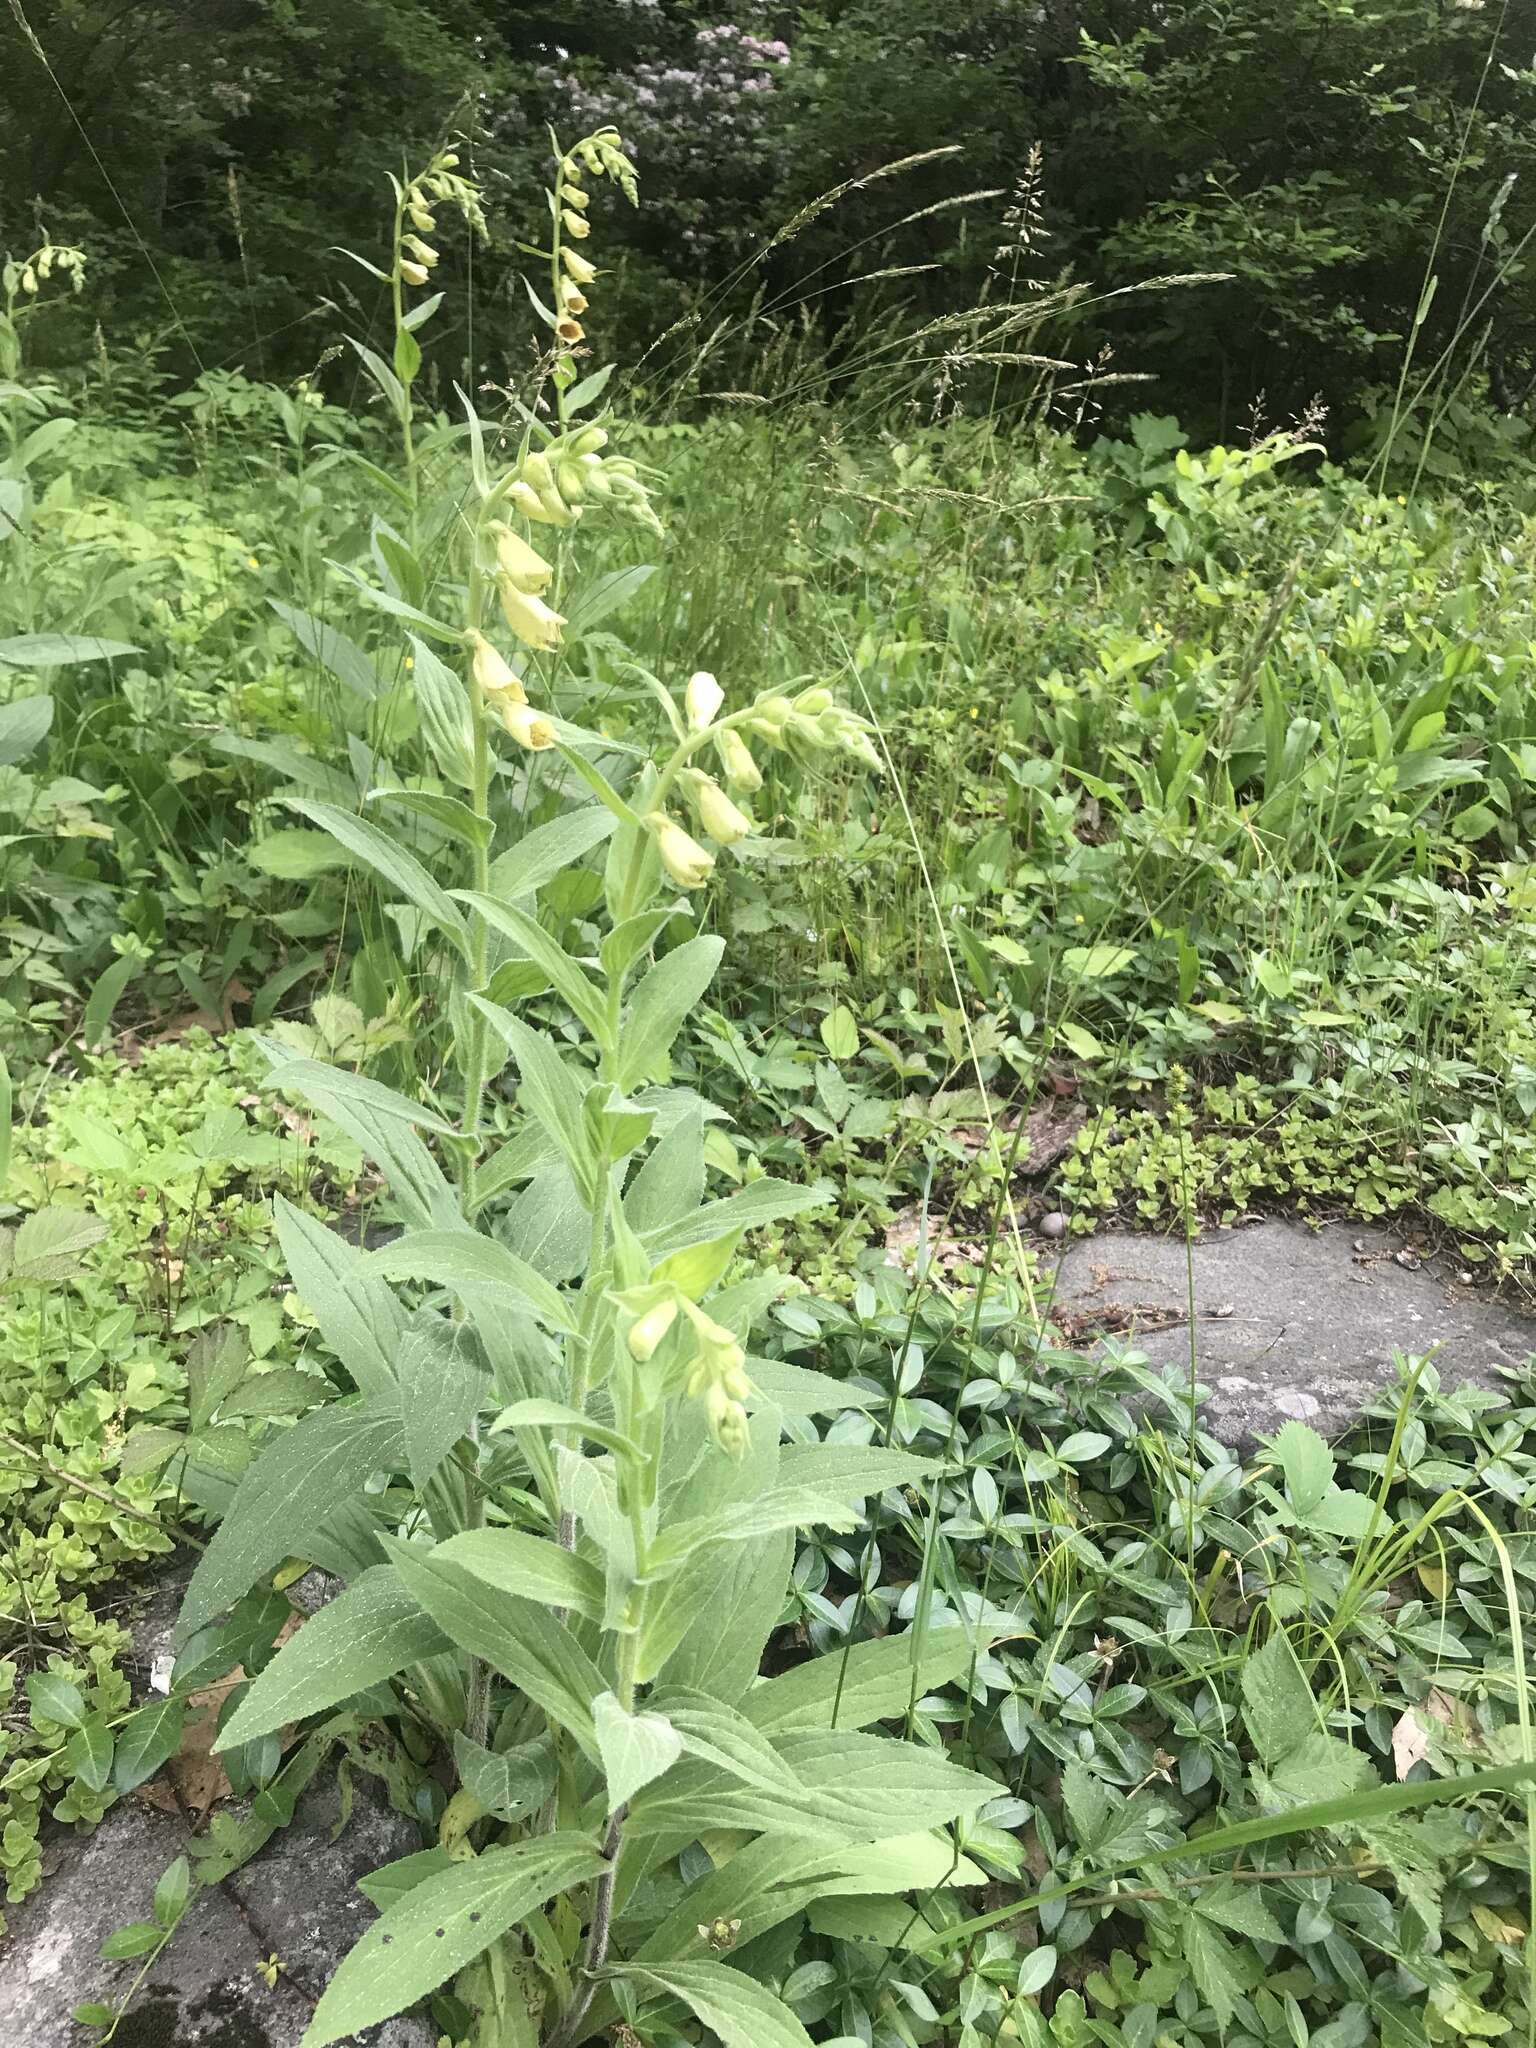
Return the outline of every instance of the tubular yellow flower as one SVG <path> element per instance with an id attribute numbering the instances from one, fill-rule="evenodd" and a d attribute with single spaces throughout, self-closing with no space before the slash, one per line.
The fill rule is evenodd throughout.
<path id="1" fill-rule="evenodd" d="M 479 689 L 488 697 L 498 699 L 506 695 L 518 702 L 526 703 L 526 695 L 521 681 L 501 654 L 485 636 L 476 632 L 469 635 L 472 672 Z"/>
<path id="2" fill-rule="evenodd" d="M 724 703 L 724 691 L 710 672 L 698 671 L 691 676 L 685 689 L 685 706 L 689 728 L 695 732 L 702 731 L 712 723 Z"/>
<path id="3" fill-rule="evenodd" d="M 499 522 L 491 527 L 495 541 L 500 575 L 524 593 L 539 594 L 546 588 L 553 575 L 552 566 L 510 528 Z"/>
<path id="4" fill-rule="evenodd" d="M 574 453 L 579 456 L 594 454 L 606 445 L 609 437 L 606 431 L 602 427 L 590 426 L 577 434 L 571 445 Z"/>
<path id="5" fill-rule="evenodd" d="M 521 474 L 524 480 L 542 495 L 551 490 L 554 484 L 554 477 L 551 465 L 543 453 L 534 450 L 524 457 L 521 466 Z"/>
<path id="6" fill-rule="evenodd" d="M 763 778 L 749 749 L 738 732 L 727 729 L 716 736 L 715 744 L 727 782 L 732 786 L 750 793 L 762 789 Z"/>
<path id="7" fill-rule="evenodd" d="M 531 751 L 545 750 L 555 745 L 556 733 L 553 724 L 525 703 L 516 702 L 509 698 L 497 699 L 497 707 L 506 730 L 518 744 Z"/>
<path id="8" fill-rule="evenodd" d="M 414 227 L 423 234 L 433 232 L 436 227 L 435 216 L 418 200 L 412 200 L 407 210 Z"/>
<path id="9" fill-rule="evenodd" d="M 738 1462 L 744 1457 L 750 1443 L 748 1419 L 741 1403 L 731 1398 L 719 1382 L 709 1385 L 704 1395 L 706 1416 L 711 1435 L 719 1448 Z"/>
<path id="10" fill-rule="evenodd" d="M 730 798 L 711 777 L 702 774 L 693 791 L 701 824 L 707 835 L 721 845 L 732 845 L 747 837 L 753 829 L 753 822 Z"/>
<path id="11" fill-rule="evenodd" d="M 584 286 L 593 282 L 597 274 L 596 267 L 572 248 L 565 246 L 561 252 L 561 260 L 567 274 L 579 285 Z"/>
<path id="12" fill-rule="evenodd" d="M 566 203 L 579 209 L 584 212 L 589 208 L 591 201 L 590 195 L 577 184 L 567 179 L 564 197 Z"/>
<path id="13" fill-rule="evenodd" d="M 679 1308 L 675 1299 L 661 1301 L 636 1320 L 629 1329 L 627 1343 L 631 1355 L 637 1362 L 644 1363 L 650 1360 L 676 1319 Z"/>
<path id="14" fill-rule="evenodd" d="M 510 629 L 524 644 L 536 650 L 548 651 L 560 643 L 564 617 L 551 609 L 541 598 L 522 589 L 508 578 L 498 578 L 498 592 L 504 617 Z"/>
<path id="15" fill-rule="evenodd" d="M 428 282 L 428 271 L 420 264 L 410 260 L 402 259 L 400 267 L 402 276 L 407 283 L 418 287 Z"/>
<path id="16" fill-rule="evenodd" d="M 588 309 L 589 302 L 585 294 L 576 286 L 567 279 L 562 289 L 561 298 L 563 313 L 571 317 L 579 316 Z"/>
<path id="17" fill-rule="evenodd" d="M 422 240 L 419 236 L 412 234 L 404 238 L 403 245 L 419 263 L 429 269 L 435 267 L 439 260 L 439 255 L 436 249 Z"/>
<path id="18" fill-rule="evenodd" d="M 574 318 L 565 317 L 556 322 L 555 331 L 557 338 L 568 346 L 573 346 L 584 339 L 584 329 Z"/>
<path id="19" fill-rule="evenodd" d="M 580 213 L 569 210 L 562 210 L 562 223 L 567 233 L 576 239 L 581 240 L 587 238 L 591 233 L 590 224 Z"/>
<path id="20" fill-rule="evenodd" d="M 654 834 L 663 865 L 670 876 L 680 887 L 691 890 L 703 887 L 707 882 L 715 864 L 714 857 L 674 820 L 659 812 L 650 815 L 645 821 Z"/>

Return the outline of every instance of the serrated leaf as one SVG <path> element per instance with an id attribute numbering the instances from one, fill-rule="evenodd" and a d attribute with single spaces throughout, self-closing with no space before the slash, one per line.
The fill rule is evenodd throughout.
<path id="1" fill-rule="evenodd" d="M 1255 1884 L 1240 1884 L 1229 1878 L 1197 1889 L 1191 1903 L 1197 1913 L 1231 1931 L 1255 1940 L 1284 1943 L 1287 1938 L 1284 1928 L 1264 1900 L 1261 1887 Z"/>
<path id="2" fill-rule="evenodd" d="M 103 1218 L 82 1210 L 61 1206 L 52 1206 L 30 1212 L 17 1229 L 11 1245 L 10 1279 L 37 1284 L 66 1280 L 78 1270 L 83 1254 L 108 1235 L 109 1225 Z"/>
<path id="3" fill-rule="evenodd" d="M 557 1833 L 494 1849 L 416 1884 L 381 1916 L 345 1957 L 320 2000 L 299 2048 L 324 2048 L 404 2010 L 449 1979 L 518 1922 L 552 1897 L 599 1874 L 605 1866 L 592 1844 L 576 1834 Z"/>
<path id="4" fill-rule="evenodd" d="M 1241 1675 L 1244 1725 L 1261 1761 L 1271 1765 L 1316 1730 L 1317 1718 L 1312 1692 L 1284 1632 L 1277 1629 L 1259 1650 L 1245 1661 Z"/>
<path id="5" fill-rule="evenodd" d="M 1282 1467 L 1289 1502 L 1300 1518 L 1308 1518 L 1322 1502 L 1334 1481 L 1335 1461 L 1327 1445 L 1316 1432 L 1303 1423 L 1288 1420 L 1269 1442 L 1269 1451 Z"/>

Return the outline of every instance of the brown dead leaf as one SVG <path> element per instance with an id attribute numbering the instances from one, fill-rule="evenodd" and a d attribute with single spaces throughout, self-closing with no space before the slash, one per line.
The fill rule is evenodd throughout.
<path id="1" fill-rule="evenodd" d="M 200 1821 L 215 1805 L 232 1796 L 232 1788 L 222 1762 L 214 1752 L 220 1713 L 231 1692 L 246 1680 L 244 1670 L 239 1667 L 226 1678 L 191 1695 L 180 1747 L 155 1778 L 138 1790 L 138 1798 L 159 1811 Z M 290 1639 L 307 1617 L 295 1611 L 276 1639 L 279 1647 Z M 283 1748 L 289 1747 L 291 1735 L 285 1728 L 280 1738 Z"/>
<path id="2" fill-rule="evenodd" d="M 1078 1134 L 1087 1122 L 1087 1110 L 1078 1102 L 1067 1102 L 1063 1107 L 1063 1098 L 1057 1097 L 1033 1108 L 1025 1121 L 1024 1139 L 1018 1170 L 1026 1177 L 1035 1178 L 1047 1172 L 1073 1145 Z"/>
<path id="3" fill-rule="evenodd" d="M 1399 1718 L 1393 1728 L 1391 1743 L 1396 1777 L 1399 1782 L 1406 1780 L 1414 1767 L 1425 1760 L 1428 1754 L 1431 1732 L 1420 1718 L 1416 1709 L 1410 1707 Z"/>
<path id="4" fill-rule="evenodd" d="M 251 1001 L 251 991 L 235 976 L 226 986 L 221 1001 L 220 1013 L 216 1015 L 205 1007 L 199 1007 L 174 1017 L 146 1042 L 152 1045 L 178 1041 L 199 1029 L 213 1036 L 225 1035 L 236 1029 L 235 1006 Z"/>

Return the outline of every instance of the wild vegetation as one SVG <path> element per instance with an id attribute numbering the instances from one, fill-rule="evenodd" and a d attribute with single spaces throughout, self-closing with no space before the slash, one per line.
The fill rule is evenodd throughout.
<path id="1" fill-rule="evenodd" d="M 1509 186 L 1526 88 L 1472 12 L 1328 10 L 1306 85 L 1381 144 L 1350 176 L 1266 128 L 1277 170 L 1168 160 L 1133 206 L 1119 121 L 1174 139 L 1221 61 L 1237 154 L 1244 94 L 1300 121 L 1274 81 L 1293 13 L 1242 5 L 1216 51 L 1203 7 L 1110 31 L 1054 9 L 1003 57 L 992 18 L 953 31 L 982 97 L 960 122 L 926 20 L 607 24 L 535 67 L 479 44 L 489 110 L 442 140 L 466 28 L 442 9 L 243 10 L 197 119 L 157 45 L 82 5 L 17 33 L 76 97 L 115 52 L 156 85 L 68 143 L 20 119 L 0 146 L 0 191 L 53 149 L 51 218 L 13 238 L 0 281 L 0 1020 L 9 1075 L 0 1294 L 0 1859 L 12 1903 L 38 1890 L 49 1830 L 91 1827 L 178 1758 L 213 1685 L 229 1794 L 107 1944 L 81 2041 L 112 2042 L 198 1895 L 258 1853 L 322 1776 L 374 1781 L 421 1841 L 363 1884 L 378 1915 L 314 2003 L 310 2048 L 416 2009 L 448 2044 L 1144 2048 L 1389 2048 L 1536 2036 L 1531 1629 L 1536 1376 L 1480 1395 L 1416 1358 L 1339 1445 L 1299 1423 L 1236 1451 L 1203 1427 L 1198 1372 L 1071 1344 L 1049 1301 L 1056 1240 L 1114 1215 L 1191 1233 L 1264 1210 L 1404 1219 L 1489 1283 L 1525 1289 L 1536 1252 L 1535 502 L 1509 399 L 1526 344 Z M 283 108 L 260 68 L 298 39 L 314 118 L 366 35 L 359 129 L 392 119 L 323 186 L 292 156 L 212 190 L 210 162 Z M 118 167 L 187 181 L 138 274 L 85 172 L 110 142 Z M 169 1562 L 189 1575 L 165 1691 L 130 1686 L 126 1595 Z M 1005 122 L 1018 66 L 1074 85 L 1027 164 Z M 1251 402 L 1271 350 L 1293 420 L 1238 428 L 1224 380 Z M 265 349 L 326 268 L 325 345 Z M 1045 272 L 1046 229 L 1114 271 L 1106 291 Z M 873 154 L 822 203 L 839 104 Z M 230 263 L 263 346 L 203 366 L 231 320 Z M 1106 321 L 1170 374 L 1153 393 L 1131 383 Z M 946 133 L 991 189 L 952 208 Z M 1305 194 L 1324 242 L 1262 230 Z M 720 100 L 709 161 L 688 147 L 698 93 Z M 1404 310 L 1385 218 L 1424 276 Z M 318 1567 L 330 1597 L 298 1625 L 290 1589 Z M 1338 406 L 1307 409 L 1299 335 Z M 517 108 L 591 114 L 545 138 Z M 835 314 L 805 311 L 835 246 Z M 1076 179 L 1072 219 L 1047 206 L 1058 164 Z M 791 314 L 776 265 L 802 235 Z M 680 234 L 697 274 L 659 281 Z M 730 266 L 768 240 L 735 301 Z"/>

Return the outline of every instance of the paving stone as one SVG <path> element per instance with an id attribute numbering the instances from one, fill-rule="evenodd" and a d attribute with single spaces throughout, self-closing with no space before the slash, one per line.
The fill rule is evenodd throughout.
<path id="1" fill-rule="evenodd" d="M 298 2048 L 316 1996 L 374 1912 L 355 1885 L 360 1875 L 421 1846 L 419 1831 L 359 1784 L 351 1819 L 334 1843 L 330 1838 L 340 1812 L 333 1774 L 321 1774 L 294 1816 L 249 1866 L 195 1901 L 115 2039 L 114 2048 Z M 78 2003 L 107 2000 L 131 1982 L 139 1963 L 105 1963 L 98 1958 L 99 1943 L 116 1925 L 148 1916 L 154 1883 L 185 1844 L 182 1823 L 130 1798 L 113 1809 L 89 1837 L 67 1837 L 52 1846 L 58 1864 L 35 1897 L 10 1912 L 10 1933 L 0 1954 L 0 2042 L 27 2048 L 79 2048 L 88 2037 L 69 2018 Z M 396 2019 L 357 2037 L 359 2048 L 433 2048 L 435 2033 L 422 2021 Z M 265 1984 L 258 1966 L 274 1952 L 287 1967 L 273 1989 Z"/>
<path id="2" fill-rule="evenodd" d="M 1199 1382 L 1210 1390 L 1201 1412 L 1203 1426 L 1228 1445 L 1247 1448 L 1293 1418 L 1335 1435 L 1395 1379 L 1392 1355 L 1431 1356 L 1443 1383 L 1508 1391 L 1500 1369 L 1521 1368 L 1536 1351 L 1536 1319 L 1460 1278 L 1457 1263 L 1446 1256 L 1422 1257 L 1392 1231 L 1356 1223 L 1326 1223 L 1316 1229 L 1295 1221 L 1271 1220 L 1227 1230 L 1207 1230 L 1187 1248 L 1183 1238 L 1108 1230 L 1072 1242 L 1062 1256 L 1054 1304 L 1078 1334 L 1087 1336 L 1100 1316 L 1107 1330 L 1132 1342 L 1156 1364 L 1189 1367 L 1192 1349 Z"/>

